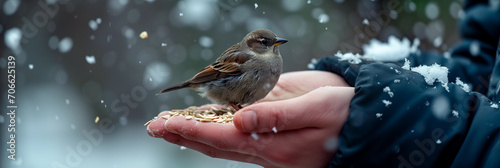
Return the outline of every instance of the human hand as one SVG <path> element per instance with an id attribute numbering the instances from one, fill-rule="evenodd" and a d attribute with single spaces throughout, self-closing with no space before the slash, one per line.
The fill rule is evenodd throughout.
<path id="1" fill-rule="evenodd" d="M 295 82 L 282 82 L 275 87 L 276 91 L 268 96 L 265 100 L 275 102 L 262 102 L 244 108 L 234 116 L 234 124 L 202 123 L 192 120 L 187 120 L 182 117 L 174 117 L 166 121 L 160 117 L 155 121 L 151 122 L 148 127 L 148 133 L 154 137 L 160 137 L 172 143 L 184 146 L 201 152 L 209 156 L 258 164 L 267 167 L 318 167 L 325 166 L 333 155 L 336 149 L 336 139 L 348 115 L 349 104 L 355 89 L 348 87 L 325 87 L 313 90 L 321 85 L 322 78 L 317 78 L 308 83 L 306 79 L 294 80 L 288 77 L 307 75 L 312 78 L 316 72 L 308 72 L 288 75 L 283 75 L 284 81 L 288 79 Z M 298 81 L 302 82 L 307 86 L 301 87 L 294 85 L 287 85 Z M 260 137 L 255 139 L 250 136 L 251 131 Z M 333 83 L 325 82 L 327 86 L 341 83 Z M 299 89 L 286 89 L 289 87 L 296 87 Z M 278 133 L 273 133 L 274 127 Z M 165 112 L 158 115 L 164 116 Z"/>

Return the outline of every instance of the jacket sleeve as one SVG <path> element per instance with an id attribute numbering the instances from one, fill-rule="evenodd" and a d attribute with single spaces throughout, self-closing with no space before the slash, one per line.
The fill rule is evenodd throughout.
<path id="1" fill-rule="evenodd" d="M 499 6 L 495 7 L 492 5 L 482 1 L 466 1 L 465 6 L 466 16 L 459 22 L 461 41 L 450 53 L 451 57 L 445 57 L 436 53 L 423 52 L 420 54 L 416 54 L 412 55 L 408 58 L 412 64 L 412 66 L 423 65 L 428 65 L 436 63 L 448 67 L 450 71 L 449 78 L 454 80 L 457 76 L 463 81 L 470 84 L 473 88 L 474 91 L 484 94 L 487 94 L 489 80 L 495 61 L 496 47 L 497 47 L 500 34 L 500 18 L 500 11 Z"/>
<path id="2" fill-rule="evenodd" d="M 451 59 L 435 53 L 423 52 L 409 56 L 410 66 L 429 65 L 436 63 L 449 68 L 448 81 L 455 82 L 456 76 L 473 88 L 471 92 L 462 85 L 450 83 L 444 85 L 436 81 L 433 85 L 427 84 L 423 76 L 415 72 L 400 68 L 404 61 L 390 63 L 372 62 L 364 60 L 358 64 L 352 64 L 346 61 L 341 61 L 336 57 L 326 57 L 322 59 L 315 65 L 315 69 L 333 72 L 342 76 L 348 84 L 355 87 L 355 94 L 350 105 L 350 115 L 339 136 L 339 148 L 330 166 L 335 167 L 365 167 L 369 166 L 388 167 L 492 167 L 500 165 L 500 125 L 499 94 L 500 63 L 497 52 L 500 52 L 498 45 L 500 29 L 500 22 L 498 8 L 494 10 L 484 2 L 476 3 L 467 0 L 466 7 L 466 16 L 460 25 L 462 40 L 451 52 Z"/>
<path id="3" fill-rule="evenodd" d="M 335 167 L 366 167 L 370 166 L 381 167 L 447 167 L 451 166 L 480 167 L 487 165 L 499 165 L 500 138 L 498 130 L 500 129 L 500 111 L 488 98 L 476 92 L 466 92 L 463 87 L 455 84 L 447 84 L 448 89 L 438 82 L 433 85 L 428 85 L 420 74 L 400 68 L 400 66 L 393 64 L 370 63 L 360 66 L 358 76 L 355 82 L 355 94 L 350 105 L 350 114 L 339 138 L 339 147 L 335 157 L 331 164 Z"/>

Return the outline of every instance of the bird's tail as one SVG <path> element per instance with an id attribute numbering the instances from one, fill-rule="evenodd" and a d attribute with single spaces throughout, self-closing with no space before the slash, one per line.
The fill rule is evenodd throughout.
<path id="1" fill-rule="evenodd" d="M 156 94 L 157 95 L 172 91 L 188 87 L 190 86 L 190 83 L 182 83 L 171 87 L 169 87 L 163 90 Z"/>

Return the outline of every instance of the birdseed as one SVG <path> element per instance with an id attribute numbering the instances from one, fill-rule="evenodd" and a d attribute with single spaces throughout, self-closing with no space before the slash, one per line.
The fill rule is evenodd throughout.
<path id="1" fill-rule="evenodd" d="M 148 33 L 146 31 L 142 31 L 144 32 L 141 32 L 139 36 L 140 36 L 141 39 L 145 39 L 148 38 Z"/>
<path id="2" fill-rule="evenodd" d="M 203 122 L 224 123 L 229 123 L 233 122 L 234 113 L 237 111 L 230 107 L 228 107 L 219 109 L 214 107 L 212 107 L 209 109 L 201 110 L 197 107 L 196 106 L 192 106 L 185 109 L 179 110 L 179 109 L 168 111 L 168 115 L 161 116 L 161 118 L 167 119 L 167 120 L 175 116 L 183 116 L 188 120 L 193 119 L 197 121 Z M 156 119 L 156 116 L 155 119 L 151 120 L 144 124 L 146 126 Z"/>

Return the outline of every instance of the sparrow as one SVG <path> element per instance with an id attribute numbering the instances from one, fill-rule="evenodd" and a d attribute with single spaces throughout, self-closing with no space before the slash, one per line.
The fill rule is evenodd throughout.
<path id="1" fill-rule="evenodd" d="M 287 42 L 287 40 L 279 37 L 269 30 L 265 29 L 261 29 L 252 31 L 245 36 L 242 41 L 232 46 L 220 55 L 220 57 L 213 63 L 207 66 L 188 80 L 182 83 L 166 88 L 156 95 L 184 88 L 190 88 L 198 91 L 201 96 L 209 99 L 216 103 L 227 104 L 231 106 L 237 111 L 242 108 L 242 105 L 247 105 L 252 104 L 266 96 L 273 88 L 276 84 L 282 71 L 282 58 L 279 52 L 278 46 Z"/>

